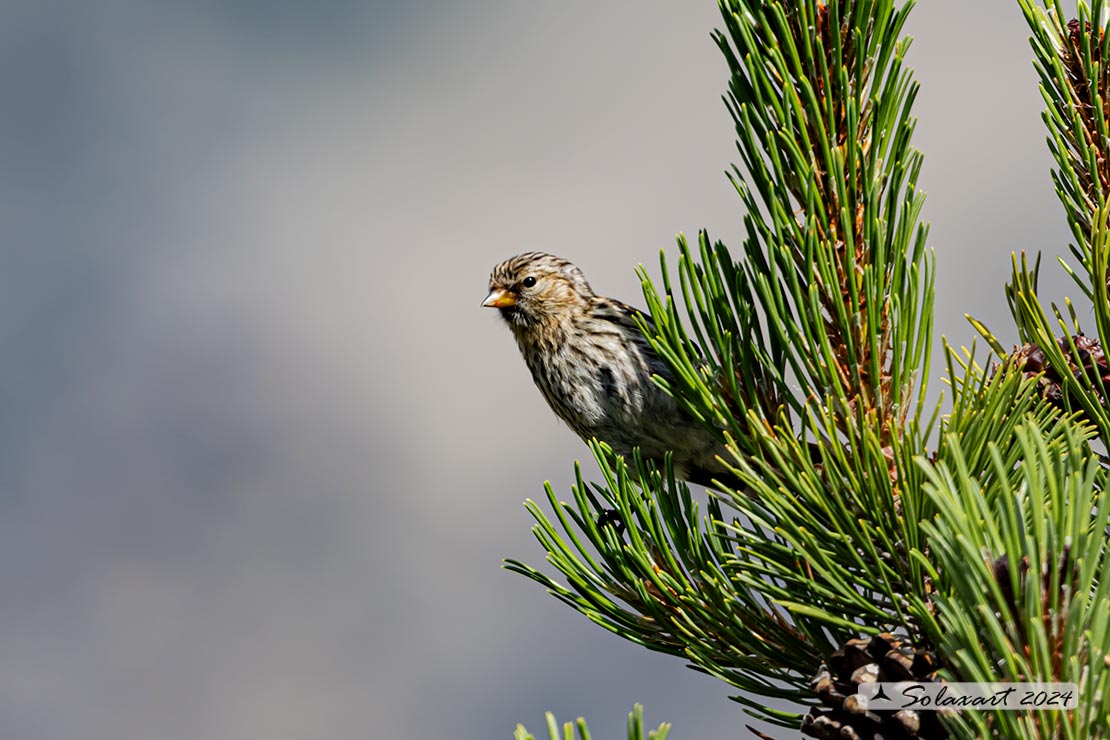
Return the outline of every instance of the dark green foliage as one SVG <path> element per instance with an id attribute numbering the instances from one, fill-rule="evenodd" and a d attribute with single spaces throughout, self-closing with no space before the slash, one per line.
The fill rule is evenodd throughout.
<path id="1" fill-rule="evenodd" d="M 506 567 L 529 577 L 597 624 L 638 645 L 677 656 L 736 687 L 749 714 L 794 729 L 807 708 L 818 704 L 810 680 L 851 639 L 892 632 L 900 645 L 936 655 L 940 679 L 1076 681 L 1085 703 L 1076 713 L 964 713 L 943 720 L 955 737 L 1110 737 L 1110 564 L 1106 536 L 1110 507 L 1099 495 L 1108 481 L 1093 446 L 1106 442 L 1110 428 L 1099 364 L 1081 355 L 1074 309 L 1049 319 L 1036 296 L 1037 269 L 1016 258 L 1007 295 L 1024 342 L 1037 344 L 1041 369 L 1011 360 L 984 370 L 970 353 L 944 348 L 951 403 L 947 414 L 925 402 L 932 334 L 933 266 L 917 183 L 922 155 L 912 147 L 914 82 L 903 60 L 910 41 L 900 34 L 913 2 L 850 0 L 845 2 L 722 0 L 723 31 L 714 36 L 731 70 L 727 106 L 735 122 L 740 165 L 730 175 L 744 207 L 745 239 L 735 252 L 701 232 L 695 246 L 680 235 L 676 263 L 661 258 L 661 281 L 640 270 L 651 320 L 640 327 L 672 372 L 673 382 L 660 384 L 689 412 L 728 441 L 735 482 L 717 489 L 702 504 L 669 468 L 615 457 L 602 442 L 592 446 L 604 480 L 588 485 L 579 474 L 569 503 L 547 487 L 548 509 L 528 501 L 538 539 L 559 579 L 514 559 Z M 1058 190 L 1069 216 L 1081 269 L 1071 272 L 1093 304 L 1099 338 L 1108 339 L 1109 192 L 1104 26 L 1110 14 L 1081 2 L 1077 24 L 1062 23 L 1058 5 L 1049 11 L 1018 0 L 1029 21 L 1045 95 Z M 1057 368 L 1060 402 L 1045 402 L 1044 364 Z M 976 324 L 998 354 L 1006 354 L 982 324 Z M 769 709 L 768 700 L 790 702 L 795 711 Z"/>

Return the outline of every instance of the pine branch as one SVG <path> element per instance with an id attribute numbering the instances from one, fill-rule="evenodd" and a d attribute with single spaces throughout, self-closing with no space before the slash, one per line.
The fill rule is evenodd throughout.
<path id="1" fill-rule="evenodd" d="M 764 532 L 763 546 L 778 553 L 779 563 L 770 565 L 734 547 L 734 529 L 726 523 L 718 502 L 710 499 L 704 516 L 686 485 L 673 480 L 673 470 L 655 471 L 638 458 L 631 467 L 599 445 L 593 446 L 607 485 L 587 487 L 578 470 L 573 503 L 559 502 L 549 485 L 546 490 L 555 521 L 531 500 L 527 505 L 538 524 L 532 529 L 547 553 L 547 561 L 566 578 L 566 585 L 519 561 L 506 560 L 506 567 L 538 582 L 560 599 L 606 629 L 647 648 L 685 658 L 699 668 L 748 693 L 767 697 L 805 699 L 807 682 L 825 654 L 836 648 L 836 639 L 823 620 L 802 614 L 796 620 L 766 592 L 771 579 L 760 572 L 783 573 L 797 581 L 800 564 L 771 530 Z M 758 717 L 783 723 L 783 718 L 760 710 Z M 776 595 L 790 594 L 788 585 L 779 585 Z M 796 726 L 797 717 L 791 714 L 786 726 Z M 604 521 L 600 514 L 612 512 Z"/>
<path id="2" fill-rule="evenodd" d="M 940 587 L 937 595 L 939 644 L 948 661 L 947 675 L 965 681 L 1075 682 L 1079 685 L 1078 709 L 1072 712 L 963 712 L 949 718 L 959 737 L 1035 737 L 1102 738 L 1110 736 L 1110 543 L 1105 536 L 1110 519 L 1110 501 L 1096 494 L 1107 485 L 1107 471 L 1087 452 L 1091 430 L 1068 424 L 1063 436 L 1052 437 L 1039 421 L 1029 418 L 1014 431 L 1020 447 L 1020 464 L 1015 465 L 993 441 L 987 447 L 993 470 L 988 477 L 972 473 L 974 453 L 965 454 L 963 439 L 951 436 L 943 462 L 926 468 L 929 494 L 936 504 L 938 517 L 926 524 L 934 554 L 927 566 Z"/>
<path id="3" fill-rule="evenodd" d="M 552 713 L 545 714 L 549 740 L 591 740 L 591 735 L 584 719 L 580 718 L 574 723 L 568 722 L 563 725 L 561 730 Z M 643 720 L 643 707 L 637 703 L 628 717 L 628 727 L 627 740 L 645 740 Z M 665 723 L 655 730 L 649 731 L 646 736 L 646 740 L 666 740 L 671 726 Z M 514 740 L 536 740 L 535 736 L 526 730 L 522 725 L 518 725 L 514 734 Z"/>
<path id="4" fill-rule="evenodd" d="M 972 319 L 972 323 L 1000 355 L 1033 375 L 1044 373 L 1040 382 L 1045 399 L 1067 410 L 1080 410 L 1098 429 L 1102 441 L 1110 440 L 1110 369 L 1101 349 L 1110 338 L 1110 149 L 1110 37 L 1106 32 L 1110 9 L 1102 0 L 1077 2 L 1077 17 L 1069 21 L 1058 0 L 1039 5 L 1033 0 L 1017 0 L 1033 33 L 1030 39 L 1040 80 L 1040 89 L 1047 106 L 1043 118 L 1049 131 L 1048 144 L 1056 164 L 1052 174 L 1057 194 L 1063 204 L 1074 242 L 1068 247 L 1079 265 L 1073 266 L 1061 258 L 1060 263 L 1092 305 L 1098 340 L 1086 337 L 1071 301 L 1065 299 L 1062 309 L 1054 303 L 1046 311 L 1038 295 L 1039 256 L 1031 268 L 1024 254 L 1014 257 L 1013 276 L 1006 289 L 1008 303 L 1024 345 L 1008 355 L 986 326 Z"/>
<path id="5" fill-rule="evenodd" d="M 704 266 L 712 281 L 737 286 L 735 294 L 754 297 L 765 315 L 767 343 L 760 354 L 778 360 L 801 389 L 792 389 L 790 379 L 781 376 L 774 397 L 785 399 L 798 393 L 790 407 L 819 398 L 841 419 L 856 415 L 860 424 L 876 427 L 885 445 L 901 430 L 907 414 L 914 409 L 914 378 L 927 359 L 931 333 L 932 263 L 925 247 L 926 228 L 917 222 L 924 197 L 916 188 L 922 157 L 910 144 L 915 123 L 909 112 L 918 89 L 903 61 L 910 39 L 898 38 L 913 2 L 897 10 L 891 0 L 854 0 L 826 5 L 815 0 L 798 3 L 722 1 L 726 33 L 715 36 L 732 72 L 727 104 L 735 122 L 743 170 L 736 169 L 732 178 L 745 207 L 744 280 Z M 718 263 L 732 262 L 720 247 Z M 752 336 L 733 336 L 733 343 L 751 341 Z"/>
<path id="6" fill-rule="evenodd" d="M 1030 40 L 1035 56 L 1035 65 L 1041 81 L 1040 89 L 1048 107 L 1042 116 L 1049 130 L 1048 144 L 1058 168 L 1052 173 L 1058 195 L 1063 203 L 1076 243 L 1071 250 L 1089 271 L 1086 276 L 1072 275 L 1089 296 L 1092 285 L 1084 279 L 1092 277 L 1089 261 L 1091 246 L 1105 226 L 1096 215 L 1105 207 L 1110 190 L 1110 129 L 1107 124 L 1110 117 L 1110 73 L 1106 65 L 1110 40 L 1106 35 L 1107 8 L 1101 0 L 1091 3 L 1081 0 L 1076 7 L 1077 17 L 1069 21 L 1059 0 L 1051 0 L 1042 7 L 1033 0 L 1017 0 L 1033 34 Z"/>

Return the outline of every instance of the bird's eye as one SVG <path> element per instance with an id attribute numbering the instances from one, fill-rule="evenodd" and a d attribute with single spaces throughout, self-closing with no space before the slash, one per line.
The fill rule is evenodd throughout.
<path id="1" fill-rule="evenodd" d="M 536 285 L 537 281 L 535 277 L 529 276 L 522 281 L 522 285 L 526 288 L 530 288 Z"/>

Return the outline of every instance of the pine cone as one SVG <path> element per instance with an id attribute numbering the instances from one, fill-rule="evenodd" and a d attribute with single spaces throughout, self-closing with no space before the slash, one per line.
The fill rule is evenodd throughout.
<path id="1" fill-rule="evenodd" d="M 811 682 L 812 689 L 826 706 L 813 708 L 803 720 L 800 731 L 805 735 L 823 740 L 940 740 L 948 737 L 935 712 L 920 712 L 909 710 L 875 712 L 860 706 L 856 698 L 861 684 L 872 682 L 936 681 L 937 664 L 933 654 L 904 643 L 902 639 L 887 632 L 868 639 L 851 639 L 828 659 Z"/>
<path id="2" fill-rule="evenodd" d="M 1068 39 L 1077 52 L 1081 46 L 1081 35 L 1085 34 L 1091 37 L 1089 40 L 1091 51 L 1092 61 L 1097 62 L 1101 61 L 1101 43 L 1103 34 L 1100 28 L 1096 39 L 1089 21 L 1082 24 L 1076 17 L 1066 23 Z"/>
<path id="3" fill-rule="evenodd" d="M 1098 339 L 1079 334 L 1071 338 L 1077 352 L 1071 353 L 1071 344 L 1066 336 L 1056 341 L 1069 365 L 1065 372 L 1081 379 L 1085 376 L 1092 382 L 1099 403 L 1105 405 L 1110 393 L 1110 366 Z M 1037 344 L 1027 344 L 1014 350 L 1008 360 L 1028 377 L 1041 376 L 1037 382 L 1041 397 L 1058 408 L 1065 408 L 1065 396 L 1068 392 L 1063 383 L 1062 369 L 1050 365 L 1042 349 Z"/>

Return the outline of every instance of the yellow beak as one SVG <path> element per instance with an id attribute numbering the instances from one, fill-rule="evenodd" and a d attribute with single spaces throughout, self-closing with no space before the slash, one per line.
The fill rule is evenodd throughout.
<path id="1" fill-rule="evenodd" d="M 516 297 L 510 291 L 503 289 L 493 289 L 481 305 L 485 307 L 503 308 L 512 306 L 516 304 Z"/>

